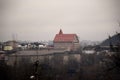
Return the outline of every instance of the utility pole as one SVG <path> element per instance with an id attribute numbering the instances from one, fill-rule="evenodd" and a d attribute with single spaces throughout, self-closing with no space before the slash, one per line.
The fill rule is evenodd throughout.
<path id="1" fill-rule="evenodd" d="M 15 80 L 17 80 L 17 52 L 15 52 L 14 58 L 15 56 L 14 66 L 15 76 Z M 17 34 L 15 35 L 16 34 L 12 34 L 12 35 L 13 47 L 12 45 L 13 49 L 13 50 L 17 50 L 16 43 L 17 43 L 16 38 L 17 38 Z"/>

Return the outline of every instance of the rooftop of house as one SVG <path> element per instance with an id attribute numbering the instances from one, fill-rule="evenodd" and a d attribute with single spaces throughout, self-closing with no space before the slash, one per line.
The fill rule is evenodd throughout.
<path id="1" fill-rule="evenodd" d="M 77 35 L 75 34 L 64 34 L 60 28 L 60 30 L 58 34 L 57 33 L 54 39 L 54 42 L 73 42 L 76 36 L 77 38 Z"/>

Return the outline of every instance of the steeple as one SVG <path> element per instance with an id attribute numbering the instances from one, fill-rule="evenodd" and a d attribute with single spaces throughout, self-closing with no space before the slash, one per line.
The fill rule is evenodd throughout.
<path id="1" fill-rule="evenodd" d="M 63 34 L 62 30 L 60 28 L 59 34 Z"/>

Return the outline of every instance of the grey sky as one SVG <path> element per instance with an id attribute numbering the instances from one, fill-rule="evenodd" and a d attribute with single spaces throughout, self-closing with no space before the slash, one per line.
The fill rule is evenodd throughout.
<path id="1" fill-rule="evenodd" d="M 10 40 L 12 39 L 12 35 L 16 35 L 18 40 L 28 40 L 32 41 L 49 40 L 53 40 L 54 37 L 57 32 L 58 34 L 59 29 L 62 29 L 64 33 L 76 33 L 80 38 L 80 40 L 86 40 L 99 41 L 103 40 L 107 38 L 109 34 L 111 35 L 115 34 L 116 30 L 118 32 L 120 32 L 120 28 L 118 24 L 118 21 L 120 21 L 119 1 L 120 0 L 5 0 L 1 1 L 3 5 L 2 4 L 1 11 L 2 11 L 0 16 L 3 18 L 1 18 L 0 35 L 0 41 L 6 40 Z"/>

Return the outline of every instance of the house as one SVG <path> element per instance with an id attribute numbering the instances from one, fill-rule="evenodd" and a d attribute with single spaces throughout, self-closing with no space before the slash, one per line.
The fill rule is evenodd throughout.
<path id="1" fill-rule="evenodd" d="M 14 49 L 16 49 L 18 46 L 18 42 L 14 40 L 9 41 L 5 42 L 5 46 L 10 46 Z"/>
<path id="2" fill-rule="evenodd" d="M 92 46 L 91 45 L 84 47 L 82 51 L 82 53 L 89 54 L 93 54 L 97 51 L 95 51 L 96 46 Z"/>
<path id="3" fill-rule="evenodd" d="M 79 44 L 79 40 L 77 35 L 75 34 L 64 34 L 60 28 L 60 30 L 58 34 L 56 34 L 56 35 L 53 42 L 55 50 L 56 49 L 61 49 L 68 50 L 71 51 L 69 50 L 74 50 L 74 51 L 78 49 L 80 45 Z"/>

